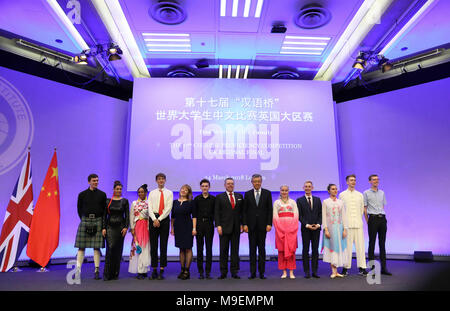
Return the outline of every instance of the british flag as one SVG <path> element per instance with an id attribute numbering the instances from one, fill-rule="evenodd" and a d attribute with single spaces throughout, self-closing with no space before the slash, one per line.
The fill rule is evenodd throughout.
<path id="1" fill-rule="evenodd" d="M 22 168 L 21 173 L 16 184 L 6 211 L 0 238 L 0 272 L 6 272 L 15 264 L 27 242 L 33 211 L 33 199 L 31 165 L 30 152 L 28 152 L 27 157 Z"/>

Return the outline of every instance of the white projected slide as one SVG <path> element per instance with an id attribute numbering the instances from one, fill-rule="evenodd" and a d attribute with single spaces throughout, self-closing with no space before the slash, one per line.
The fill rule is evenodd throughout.
<path id="1" fill-rule="evenodd" d="M 148 183 L 150 188 L 155 185 L 154 178 L 159 171 L 167 175 L 167 188 L 177 192 L 182 184 L 189 184 L 198 192 L 201 178 L 208 178 L 211 182 L 211 191 L 222 191 L 225 177 L 235 178 L 236 192 L 251 189 L 251 177 L 255 172 L 263 175 L 263 187 L 277 191 L 281 185 L 286 184 L 293 190 L 300 190 L 305 180 L 312 180 L 316 190 L 326 190 L 327 183 L 338 183 L 338 167 L 334 112 L 330 82 L 316 81 L 211 79 L 169 78 L 137 78 L 134 82 L 129 153 L 128 190 L 133 192 L 143 183 Z"/>

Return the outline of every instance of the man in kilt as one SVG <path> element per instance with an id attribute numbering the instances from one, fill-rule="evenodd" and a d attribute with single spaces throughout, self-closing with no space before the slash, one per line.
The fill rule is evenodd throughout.
<path id="1" fill-rule="evenodd" d="M 98 188 L 99 175 L 93 174 L 88 175 L 89 188 L 81 192 L 78 196 L 77 210 L 81 221 L 78 227 L 75 245 L 78 249 L 77 256 L 77 274 L 79 275 L 81 271 L 81 267 L 83 262 L 86 248 L 94 248 L 95 280 L 100 280 L 99 272 L 100 258 L 100 248 L 104 248 L 104 238 L 102 234 L 103 223 L 103 218 L 106 211 L 106 194 Z"/>

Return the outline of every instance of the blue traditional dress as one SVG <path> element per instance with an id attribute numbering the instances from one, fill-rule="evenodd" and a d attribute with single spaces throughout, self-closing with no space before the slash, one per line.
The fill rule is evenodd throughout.
<path id="1" fill-rule="evenodd" d="M 322 204 L 322 225 L 323 229 L 327 228 L 330 234 L 330 238 L 326 237 L 324 231 L 323 236 L 322 250 L 324 262 L 328 262 L 337 267 L 342 267 L 347 261 L 347 252 L 345 251 L 347 247 L 347 238 L 343 238 L 343 230 L 348 228 L 345 208 L 344 203 L 342 200 L 335 198 L 334 201 L 332 198 L 325 199 Z"/>

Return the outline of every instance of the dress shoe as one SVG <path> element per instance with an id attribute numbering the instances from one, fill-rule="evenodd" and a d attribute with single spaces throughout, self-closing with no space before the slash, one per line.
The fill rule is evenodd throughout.
<path id="1" fill-rule="evenodd" d="M 367 276 L 368 272 L 367 273 L 366 269 L 362 268 L 359 268 L 359 270 L 358 274 L 362 276 Z"/>
<path id="2" fill-rule="evenodd" d="M 281 279 L 286 279 L 287 277 L 286 273 L 285 275 L 284 273 L 281 277 Z"/>
<path id="3" fill-rule="evenodd" d="M 236 274 L 232 274 L 232 278 L 237 279 L 241 279 L 239 278 L 241 277 Z"/>
<path id="4" fill-rule="evenodd" d="M 152 275 L 148 278 L 150 279 L 154 279 L 153 280 L 158 278 L 158 274 L 156 270 L 157 269 L 153 269 Z"/>
<path id="5" fill-rule="evenodd" d="M 248 278 L 249 279 L 255 279 L 256 277 L 256 273 L 252 273 Z"/>
<path id="6" fill-rule="evenodd" d="M 385 270 L 381 270 L 381 274 L 384 275 L 392 276 L 392 272 L 391 274 L 388 270 L 384 269 Z"/>
<path id="7" fill-rule="evenodd" d="M 313 272 L 312 277 L 316 278 L 320 278 L 321 277 L 316 274 L 314 273 Z"/>
<path id="8" fill-rule="evenodd" d="M 304 278 L 308 279 L 312 277 L 311 276 L 308 272 L 308 274 L 305 274 Z"/>
<path id="9" fill-rule="evenodd" d="M 344 276 L 347 276 L 348 274 L 348 269 L 346 268 L 344 268 L 342 269 L 340 274 Z"/>
<path id="10" fill-rule="evenodd" d="M 339 273 L 337 273 L 336 276 L 340 278 L 343 278 L 345 276 Z"/>
<path id="11" fill-rule="evenodd" d="M 165 279 L 164 274 L 164 269 L 160 269 L 160 272 L 157 278 L 159 280 L 164 280 Z"/>
<path id="12" fill-rule="evenodd" d="M 260 274 L 260 279 L 267 279 L 267 276 L 266 278 L 264 274 Z"/>
<path id="13" fill-rule="evenodd" d="M 290 275 L 289 278 L 292 279 L 296 279 L 295 275 Z"/>
<path id="14" fill-rule="evenodd" d="M 226 279 L 227 275 L 226 277 L 226 274 L 222 274 L 217 278 L 220 279 Z"/>
<path id="15" fill-rule="evenodd" d="M 205 278 L 203 273 L 200 273 L 198 277 L 198 279 L 204 279 Z"/>
<path id="16" fill-rule="evenodd" d="M 97 268 L 95 271 L 95 274 L 94 279 L 96 280 L 100 280 L 99 272 Z"/>
<path id="17" fill-rule="evenodd" d="M 206 279 L 213 279 L 208 272 L 206 275 Z"/>

